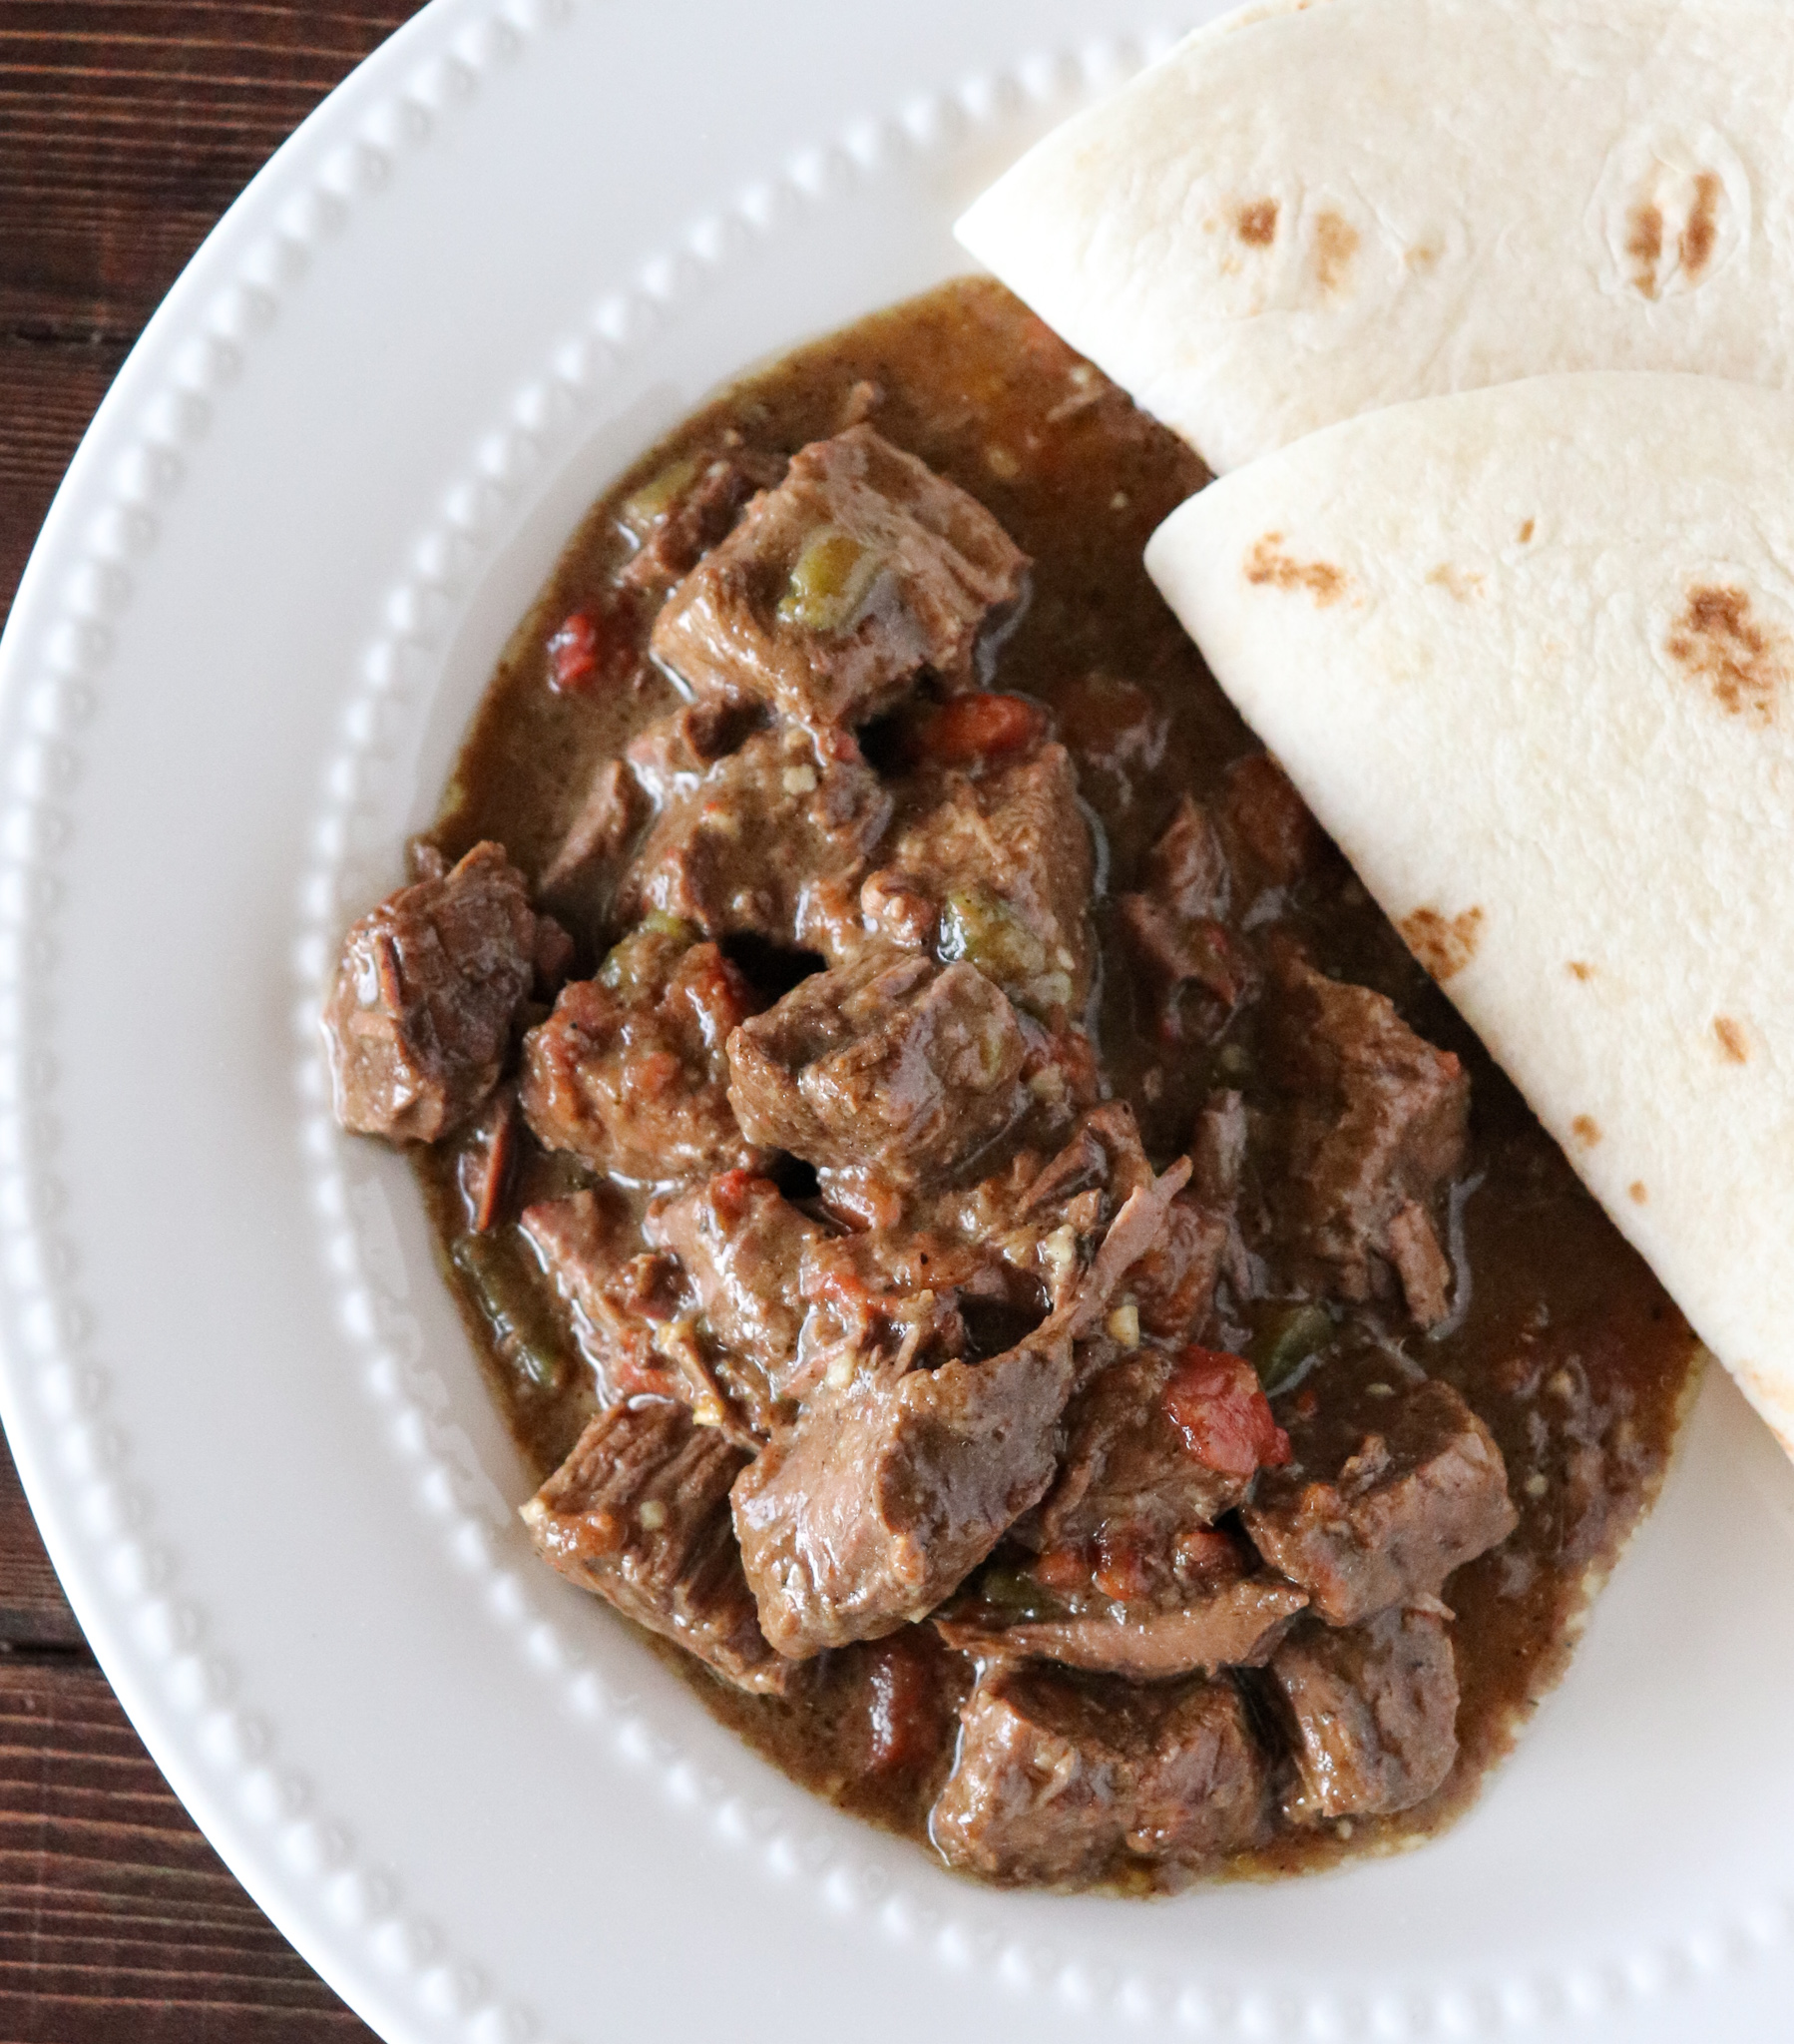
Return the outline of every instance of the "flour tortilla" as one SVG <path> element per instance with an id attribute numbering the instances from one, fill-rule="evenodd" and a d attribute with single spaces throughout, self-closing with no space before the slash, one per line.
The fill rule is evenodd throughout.
<path id="1" fill-rule="evenodd" d="M 1049 322 L 1224 473 L 1324 425 L 1389 403 L 1569 369 L 1685 369 L 1794 388 L 1794 20 L 1779 0 L 1270 0 L 1207 26 L 1119 94 L 1053 133 L 977 203 L 959 225 L 960 240 Z"/>
<path id="2" fill-rule="evenodd" d="M 1601 1202 L 1794 1455 L 1794 397 L 1693 375 L 1595 374 L 1555 376 L 1400 406 L 1340 424 L 1210 486 L 1172 515 L 1150 542 L 1145 564 L 1232 699 Z"/>

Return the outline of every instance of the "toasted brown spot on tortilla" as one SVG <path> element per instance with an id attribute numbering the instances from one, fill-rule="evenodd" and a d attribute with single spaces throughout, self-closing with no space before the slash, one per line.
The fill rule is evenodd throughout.
<path id="1" fill-rule="evenodd" d="M 1598 1125 L 1591 1116 L 1582 1115 L 1575 1117 L 1571 1124 L 1571 1134 L 1583 1145 L 1592 1147 L 1600 1142 L 1602 1133 Z"/>
<path id="2" fill-rule="evenodd" d="M 1641 1205 L 1647 1204 L 1648 1199 L 1647 1189 L 1642 1181 L 1633 1181 L 1628 1189 L 1629 1198 L 1636 1204 Z"/>
<path id="3" fill-rule="evenodd" d="M 1530 517 L 1521 527 L 1518 536 L 1521 544 L 1530 544 L 1536 532 L 1536 521 Z"/>
<path id="4" fill-rule="evenodd" d="M 1428 242 L 1405 251 L 1404 260 L 1407 266 L 1416 269 L 1430 269 L 1438 263 L 1442 251 L 1436 243 Z"/>
<path id="5" fill-rule="evenodd" d="M 1741 1024 L 1728 1016 L 1715 1017 L 1713 1028 L 1727 1062 L 1743 1065 L 1749 1058 L 1749 1043 L 1747 1033 Z"/>
<path id="6" fill-rule="evenodd" d="M 1331 293 L 1342 285 L 1360 245 L 1360 238 L 1356 229 L 1340 215 L 1329 210 L 1317 215 L 1315 231 L 1316 271 L 1323 289 Z"/>
<path id="7" fill-rule="evenodd" d="M 1662 253 L 1664 224 L 1661 212 L 1655 204 L 1647 204 L 1634 210 L 1630 217 L 1625 252 L 1637 266 L 1632 277 L 1633 286 L 1647 299 L 1655 299 L 1658 289 L 1656 268 Z"/>
<path id="8" fill-rule="evenodd" d="M 1696 200 L 1679 242 L 1679 256 L 1684 273 L 1692 280 L 1697 279 L 1708 264 L 1716 242 L 1716 218 L 1717 202 L 1722 190 L 1722 181 L 1716 173 L 1705 171 L 1698 174 L 1695 181 Z"/>
<path id="9" fill-rule="evenodd" d="M 1400 932 L 1417 959 L 1436 981 L 1445 981 L 1466 967 L 1476 955 L 1485 918 L 1481 907 L 1474 907 L 1450 918 L 1431 906 L 1419 908 L 1400 922 Z"/>
<path id="10" fill-rule="evenodd" d="M 1696 586 L 1689 591 L 1685 608 L 1666 643 L 1667 653 L 1695 680 L 1704 683 L 1723 710 L 1765 727 L 1774 720 L 1779 696 L 1788 685 L 1794 666 L 1787 634 L 1761 623 L 1752 614 L 1749 593 L 1735 586 Z"/>
<path id="11" fill-rule="evenodd" d="M 1253 247 L 1269 247 L 1275 239 L 1280 208 L 1278 200 L 1267 198 L 1242 207 L 1236 217 L 1236 232 L 1241 242 Z"/>
<path id="12" fill-rule="evenodd" d="M 1594 976 L 1594 968 L 1584 961 L 1572 960 L 1567 963 L 1567 969 L 1577 981 L 1586 982 Z"/>
<path id="13" fill-rule="evenodd" d="M 1432 570 L 1427 577 L 1429 585 L 1443 587 L 1459 603 L 1469 603 L 1484 585 L 1484 576 L 1478 572 L 1459 568 L 1446 562 Z"/>
<path id="14" fill-rule="evenodd" d="M 1257 540 L 1246 560 L 1244 573 L 1248 582 L 1256 586 L 1270 585 L 1286 591 L 1307 590 L 1319 607 L 1327 607 L 1340 600 L 1347 586 L 1347 576 L 1342 568 L 1322 562 L 1300 562 L 1283 551 L 1283 533 L 1271 532 Z"/>

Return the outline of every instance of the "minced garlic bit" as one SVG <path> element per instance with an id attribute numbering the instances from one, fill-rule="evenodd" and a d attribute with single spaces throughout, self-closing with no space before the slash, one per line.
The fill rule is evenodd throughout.
<path id="1" fill-rule="evenodd" d="M 1048 1105 L 1057 1105 L 1066 1099 L 1067 1086 L 1064 1074 L 1059 1067 L 1050 1065 L 1042 1068 L 1028 1079 L 1029 1090 L 1037 1099 Z"/>
<path id="2" fill-rule="evenodd" d="M 1394 1387 L 1387 1382 L 1377 1381 L 1368 1384 L 1365 1388 L 1368 1396 L 1379 1398 L 1387 1398 L 1394 1396 Z"/>
<path id="3" fill-rule="evenodd" d="M 1123 1347 L 1130 1349 L 1138 1347 L 1140 1339 L 1140 1325 L 1137 1305 L 1128 1299 L 1115 1308 L 1107 1317 L 1106 1326 L 1111 1338 Z"/>
<path id="4" fill-rule="evenodd" d="M 851 1352 L 843 1350 L 831 1360 L 825 1373 L 824 1381 L 829 1389 L 843 1390 L 852 1382 L 854 1374 L 854 1358 Z"/>
<path id="5" fill-rule="evenodd" d="M 814 792 L 819 782 L 814 768 L 806 765 L 797 765 L 785 767 L 782 773 L 782 784 L 785 792 L 792 795 L 802 795 Z"/>
<path id="6" fill-rule="evenodd" d="M 1544 1472 L 1535 1472 L 1529 1476 L 1524 1487 L 1528 1497 L 1537 1498 L 1544 1496 L 1549 1487 L 1549 1482 Z"/>
<path id="7" fill-rule="evenodd" d="M 1119 512 L 1126 510 L 1129 506 L 1130 500 L 1127 492 L 1119 490 L 1112 498 L 1111 503 L 1112 510 Z"/>
<path id="8" fill-rule="evenodd" d="M 726 1413 L 719 1398 L 714 1393 L 705 1392 L 692 1404 L 692 1418 L 697 1425 L 712 1428 L 722 1426 L 726 1417 Z"/>
<path id="9" fill-rule="evenodd" d="M 1078 1249 L 1076 1232 L 1069 1225 L 1059 1228 L 1041 1243 L 1041 1260 L 1056 1283 L 1067 1281 L 1075 1274 L 1078 1263 Z"/>
<path id="10" fill-rule="evenodd" d="M 1021 473 L 1021 464 L 1013 452 L 1000 445 L 993 445 L 986 449 L 986 460 L 991 473 L 1001 479 L 1012 480 Z"/>
<path id="11" fill-rule="evenodd" d="M 668 1514 L 666 1504 L 659 1499 L 648 1499 L 639 1506 L 637 1515 L 640 1523 L 645 1530 L 652 1532 L 660 1530 L 666 1525 Z"/>

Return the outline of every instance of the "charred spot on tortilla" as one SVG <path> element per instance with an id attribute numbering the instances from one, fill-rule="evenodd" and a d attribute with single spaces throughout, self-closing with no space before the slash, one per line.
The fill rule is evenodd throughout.
<path id="1" fill-rule="evenodd" d="M 1250 203 L 1241 208 L 1236 217 L 1236 232 L 1239 240 L 1248 246 L 1259 248 L 1269 247 L 1275 240 L 1280 210 L 1280 203 L 1272 197 Z"/>
<path id="2" fill-rule="evenodd" d="M 1690 678 L 1706 685 L 1719 707 L 1731 716 L 1745 716 L 1760 727 L 1773 723 L 1779 698 L 1794 671 L 1788 635 L 1754 617 L 1748 592 L 1736 586 L 1697 585 L 1689 590 L 1684 609 L 1665 645 L 1668 653 Z"/>
<path id="3" fill-rule="evenodd" d="M 1359 232 L 1340 215 L 1330 210 L 1324 210 L 1317 216 L 1315 228 L 1315 256 L 1316 273 L 1323 290 L 1332 293 L 1343 286 L 1360 246 Z"/>
<path id="4" fill-rule="evenodd" d="M 1319 608 L 1328 607 L 1342 599 L 1349 581 L 1344 570 L 1330 563 L 1298 561 L 1283 550 L 1284 535 L 1278 531 L 1267 533 L 1255 542 L 1245 564 L 1245 579 L 1254 586 L 1273 586 L 1284 591 L 1307 590 Z"/>
<path id="5" fill-rule="evenodd" d="M 1529 517 L 1521 527 L 1518 535 L 1519 543 L 1523 545 L 1531 544 L 1536 532 L 1536 520 Z"/>
<path id="6" fill-rule="evenodd" d="M 1727 1062 L 1742 1065 L 1749 1060 L 1749 1041 L 1744 1027 L 1732 1018 L 1722 1015 L 1715 1018 L 1713 1028 L 1720 1045 L 1722 1054 Z"/>
<path id="7" fill-rule="evenodd" d="M 1443 588 L 1459 603 L 1469 603 L 1483 590 L 1485 578 L 1480 572 L 1460 568 L 1450 563 L 1442 563 L 1431 571 L 1426 578 L 1429 585 Z"/>
<path id="8" fill-rule="evenodd" d="M 1401 921 L 1399 928 L 1408 947 L 1432 978 L 1442 982 L 1464 969 L 1473 959 L 1479 946 L 1485 917 L 1483 908 L 1475 906 L 1450 919 L 1431 905 L 1417 909 Z"/>
<path id="9" fill-rule="evenodd" d="M 1584 961 L 1571 960 L 1567 962 L 1567 971 L 1579 982 L 1588 982 L 1594 975 L 1594 968 Z"/>
<path id="10" fill-rule="evenodd" d="M 1722 179 L 1713 171 L 1703 171 L 1697 175 L 1695 182 L 1695 201 L 1679 244 L 1679 257 L 1684 274 L 1692 281 L 1698 279 L 1710 260 L 1717 239 L 1716 220 L 1717 204 L 1722 188 Z"/>
<path id="11" fill-rule="evenodd" d="M 1634 1204 L 1643 1205 L 1648 1202 L 1648 1191 L 1643 1181 L 1633 1181 L 1628 1189 L 1628 1195 Z"/>
<path id="12" fill-rule="evenodd" d="M 1661 210 L 1656 204 L 1647 202 L 1633 210 L 1629 218 L 1629 230 L 1624 251 L 1637 266 L 1631 280 L 1635 288 L 1646 298 L 1654 300 L 1658 293 L 1657 267 L 1662 254 L 1664 224 Z"/>
<path id="13" fill-rule="evenodd" d="M 1579 1115 L 1571 1122 L 1571 1132 L 1578 1142 L 1587 1147 L 1592 1148 L 1602 1140 L 1602 1132 L 1598 1124 L 1591 1116 Z"/>

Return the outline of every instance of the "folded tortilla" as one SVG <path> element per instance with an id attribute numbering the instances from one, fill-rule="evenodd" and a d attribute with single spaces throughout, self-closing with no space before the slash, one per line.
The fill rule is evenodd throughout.
<path id="1" fill-rule="evenodd" d="M 1049 322 L 1223 473 L 1333 421 L 1398 401 L 1567 369 L 1685 369 L 1794 388 L 1794 26 L 1780 0 L 1268 0 L 1208 25 L 1120 93 L 1050 135 L 981 199 L 958 225 L 962 242 Z"/>
<path id="2" fill-rule="evenodd" d="M 1146 565 L 1230 697 L 1278 758 L 1368 886 L 1747 1395 L 1794 1455 L 1794 397 L 1717 378 L 1582 372 L 1406 404 L 1339 424 L 1211 485 L 1173 514 L 1151 540 Z"/>

